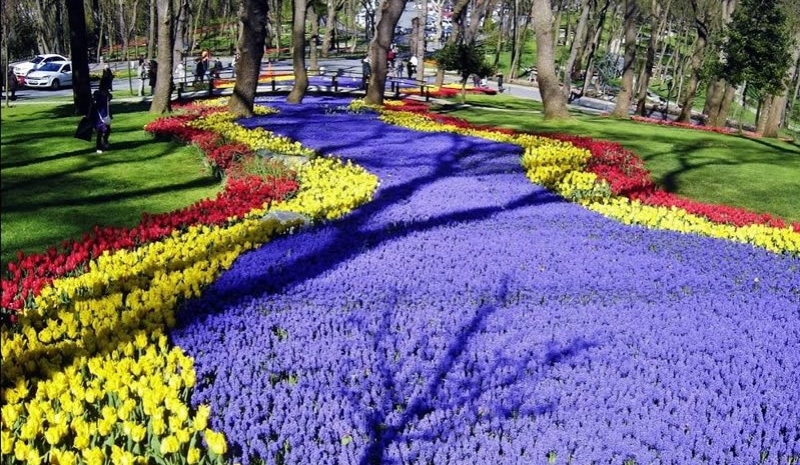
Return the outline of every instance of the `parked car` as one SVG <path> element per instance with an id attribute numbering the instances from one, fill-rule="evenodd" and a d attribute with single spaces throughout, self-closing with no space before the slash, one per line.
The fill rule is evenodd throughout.
<path id="1" fill-rule="evenodd" d="M 67 61 L 52 61 L 44 64 L 38 68 L 28 73 L 25 77 L 25 86 L 33 88 L 50 88 L 57 90 L 64 86 L 72 86 L 72 75 L 71 62 Z"/>
<path id="2" fill-rule="evenodd" d="M 67 62 L 70 60 L 62 55 L 54 54 L 40 54 L 42 55 L 37 55 L 29 60 L 16 63 L 13 68 L 13 72 L 17 77 L 19 84 L 25 84 L 25 76 L 31 71 L 37 69 L 47 63 L 58 61 Z"/>

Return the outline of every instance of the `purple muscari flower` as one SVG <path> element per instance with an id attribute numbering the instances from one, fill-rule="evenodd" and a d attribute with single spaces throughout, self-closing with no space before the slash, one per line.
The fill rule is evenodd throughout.
<path id="1" fill-rule="evenodd" d="M 353 160 L 381 178 L 375 200 L 339 220 L 275 240 L 239 258 L 202 296 L 182 306 L 171 339 L 195 358 L 198 380 L 191 402 L 211 404 L 211 425 L 225 432 L 234 461 L 244 463 L 309 463 L 334 464 L 455 463 L 488 464 L 545 463 L 551 451 L 560 463 L 621 463 L 630 456 L 639 463 L 758 464 L 764 451 L 769 465 L 800 454 L 800 394 L 795 377 L 800 370 L 800 259 L 720 240 L 621 225 L 564 200 L 525 179 L 516 146 L 447 133 L 421 133 L 380 123 L 375 114 L 346 112 L 347 99 L 309 96 L 301 106 L 269 101 L 282 110 L 279 114 L 241 120 L 246 127 L 262 126 L 322 152 Z"/>

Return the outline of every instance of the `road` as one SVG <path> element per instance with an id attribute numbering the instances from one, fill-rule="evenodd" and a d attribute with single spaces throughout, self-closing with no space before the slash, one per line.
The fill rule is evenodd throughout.
<path id="1" fill-rule="evenodd" d="M 63 97 L 72 97 L 72 88 L 65 88 L 60 90 L 20 88 L 16 91 L 17 102 L 33 102 L 44 98 Z M 354 73 L 360 75 L 361 63 L 359 59 L 335 59 L 319 59 L 317 63 L 329 73 L 341 68 L 348 74 Z M 614 102 L 597 99 L 584 98 L 575 101 L 569 105 L 570 109 L 593 113 L 610 112 L 613 108 Z M 541 96 L 536 86 L 525 83 L 504 83 L 504 93 L 518 97 L 541 101 Z M 124 78 L 116 78 L 113 83 L 113 91 L 126 93 L 132 89 L 135 95 L 140 82 L 139 78 Z M 271 63 L 272 70 L 291 70 L 291 62 L 286 59 Z M 232 57 L 219 57 L 224 66 L 222 77 L 229 77 L 233 75 L 230 66 Z M 125 63 L 121 62 L 110 63 L 118 75 L 124 69 Z M 425 81 L 433 83 L 435 70 L 431 69 L 426 69 Z M 453 75 L 446 75 L 446 82 L 455 82 L 458 78 Z M 102 66 L 98 64 L 92 64 L 91 71 L 99 70 Z M 497 89 L 497 81 L 489 81 L 490 87 Z M 265 70 L 271 65 L 265 62 L 261 67 Z M 145 98 L 149 98 L 149 87 L 146 87 Z M 190 75 L 187 79 L 191 79 Z"/>

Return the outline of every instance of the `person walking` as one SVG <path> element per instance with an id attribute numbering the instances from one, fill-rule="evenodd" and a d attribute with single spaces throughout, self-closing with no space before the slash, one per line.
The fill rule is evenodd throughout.
<path id="1" fill-rule="evenodd" d="M 200 83 L 204 83 L 204 76 L 206 71 L 205 66 L 204 60 L 200 57 L 195 60 L 194 80 L 194 84 Z"/>
<path id="2" fill-rule="evenodd" d="M 113 89 L 113 84 L 114 74 L 107 62 L 104 66 L 99 84 L 99 88 L 102 90 L 105 90 L 110 93 Z"/>
<path id="3" fill-rule="evenodd" d="M 361 89 L 367 90 L 368 85 L 371 74 L 371 66 L 370 62 L 369 57 L 365 57 L 362 62 L 362 80 Z"/>
<path id="4" fill-rule="evenodd" d="M 16 92 L 18 88 L 18 80 L 11 67 L 9 67 L 7 71 L 5 87 L 6 87 L 6 94 L 10 100 L 16 100 Z"/>
<path id="5" fill-rule="evenodd" d="M 137 71 L 139 79 L 139 83 L 138 94 L 140 97 L 144 96 L 145 90 L 145 84 L 148 76 L 147 65 L 144 57 L 140 56 L 139 58 Z"/>
<path id="6" fill-rule="evenodd" d="M 156 60 L 150 60 L 150 64 L 148 72 L 149 85 L 151 89 L 151 96 L 154 95 L 154 92 L 157 80 L 158 68 L 158 64 Z"/>
<path id="7" fill-rule="evenodd" d="M 239 53 L 237 50 L 233 56 L 233 58 L 231 64 L 232 73 L 232 77 L 236 77 L 236 65 L 239 60 Z"/>
<path id="8" fill-rule="evenodd" d="M 87 116 L 93 124 L 95 130 L 97 134 L 96 141 L 96 153 L 101 154 L 108 149 L 112 118 L 110 107 L 111 93 L 105 88 L 101 88 L 93 93 L 92 101 Z"/>
<path id="9" fill-rule="evenodd" d="M 416 56 L 412 55 L 409 60 L 409 78 L 413 77 L 411 75 L 416 76 L 418 67 L 418 60 Z"/>

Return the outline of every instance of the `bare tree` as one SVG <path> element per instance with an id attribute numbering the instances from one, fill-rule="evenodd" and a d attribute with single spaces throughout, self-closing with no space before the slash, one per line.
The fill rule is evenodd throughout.
<path id="1" fill-rule="evenodd" d="M 287 103 L 301 103 L 304 97 L 308 87 L 308 78 L 305 66 L 305 24 L 307 4 L 306 0 L 293 0 L 292 31 L 292 58 L 294 77 L 294 83 L 292 89 L 286 99 Z"/>
<path id="2" fill-rule="evenodd" d="M 261 67 L 261 61 L 263 57 L 265 41 L 267 34 L 268 3 L 261 0 L 243 0 L 238 13 L 241 25 L 237 47 L 240 57 L 236 64 L 236 80 L 232 96 L 229 101 L 229 112 L 238 117 L 252 116 L 254 103 Z"/>
<path id="3" fill-rule="evenodd" d="M 533 24 L 536 35 L 537 51 L 537 80 L 544 107 L 545 119 L 556 119 L 569 117 L 565 98 L 559 87 L 559 80 L 556 74 L 555 67 L 553 32 L 553 16 L 550 0 L 534 0 L 533 4 L 534 12 Z"/>
<path id="4" fill-rule="evenodd" d="M 616 117 L 628 117 L 633 93 L 633 81 L 635 70 L 634 68 L 636 55 L 636 42 L 637 30 L 636 21 L 639 10 L 638 5 L 636 0 L 625 0 L 624 21 L 625 43 L 625 49 L 622 78 L 620 84 L 620 89 L 617 96 L 615 106 L 611 114 Z"/>
<path id="5" fill-rule="evenodd" d="M 384 0 L 381 6 L 381 12 L 380 19 L 377 25 L 374 39 L 370 44 L 369 50 L 370 64 L 373 71 L 370 76 L 370 80 L 365 99 L 368 104 L 382 105 L 383 101 L 387 71 L 387 55 L 393 37 L 393 33 L 408 0 Z"/>

